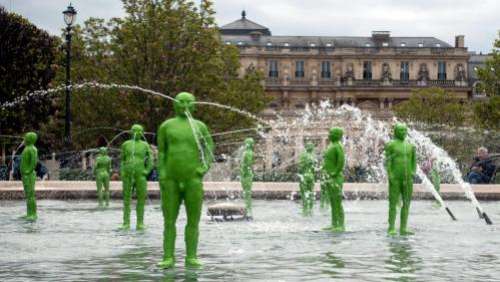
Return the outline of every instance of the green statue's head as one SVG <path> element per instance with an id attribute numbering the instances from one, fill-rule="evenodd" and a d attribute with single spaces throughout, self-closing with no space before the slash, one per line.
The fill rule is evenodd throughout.
<path id="1" fill-rule="evenodd" d="M 337 127 L 334 127 L 330 129 L 329 134 L 329 138 L 331 142 L 337 142 L 341 140 L 343 135 L 343 130 L 341 128 Z"/>
<path id="2" fill-rule="evenodd" d="M 107 151 L 107 147 L 100 147 L 99 149 L 99 153 L 102 155 L 107 155 L 108 149 Z"/>
<path id="3" fill-rule="evenodd" d="M 133 137 L 134 140 L 139 140 L 143 137 L 144 133 L 144 130 L 142 126 L 138 124 L 134 124 L 131 128 L 131 133 Z"/>
<path id="4" fill-rule="evenodd" d="M 255 143 L 253 139 L 254 138 L 246 138 L 244 142 L 245 144 L 246 149 L 253 149 L 254 143 Z"/>
<path id="5" fill-rule="evenodd" d="M 25 134 L 24 139 L 24 143 L 26 146 L 33 145 L 34 145 L 37 140 L 37 134 L 34 132 L 29 132 Z"/>
<path id="6" fill-rule="evenodd" d="M 403 140 L 406 138 L 407 134 L 407 127 L 405 124 L 401 123 L 397 123 L 394 127 L 394 134 L 395 138 L 399 140 Z"/>
<path id="7" fill-rule="evenodd" d="M 315 145 L 311 142 L 307 142 L 305 145 L 306 150 L 308 153 L 312 153 L 314 151 Z"/>
<path id="8" fill-rule="evenodd" d="M 189 111 L 192 115 L 195 109 L 194 102 L 195 102 L 195 98 L 193 94 L 186 92 L 181 92 L 175 97 L 174 108 L 174 110 L 177 116 L 185 117 L 186 115 L 185 111 Z"/>

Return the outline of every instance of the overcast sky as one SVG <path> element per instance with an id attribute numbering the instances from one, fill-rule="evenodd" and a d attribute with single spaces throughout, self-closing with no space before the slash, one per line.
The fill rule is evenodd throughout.
<path id="1" fill-rule="evenodd" d="M 241 9 L 247 10 L 247 18 L 268 27 L 274 35 L 319 35 L 342 36 L 369 36 L 372 30 L 390 30 L 394 36 L 433 36 L 454 45 L 454 35 L 465 34 L 465 43 L 470 51 L 489 52 L 500 28 L 500 0 L 215 0 L 218 24 L 222 25 L 240 18 Z M 0 4 L 13 11 L 26 17 L 38 26 L 54 34 L 58 34 L 63 25 L 62 12 L 70 1 L 64 0 L 0 0 Z M 124 16 L 120 0 L 72 0 L 73 6 L 77 9 L 79 24 L 90 16 L 105 18 Z"/>

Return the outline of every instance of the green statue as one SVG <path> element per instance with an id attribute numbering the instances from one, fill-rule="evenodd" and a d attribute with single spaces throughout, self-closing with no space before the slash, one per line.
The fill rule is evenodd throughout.
<path id="1" fill-rule="evenodd" d="M 324 185 L 324 189 L 327 191 L 330 202 L 332 221 L 332 230 L 339 232 L 345 231 L 344 218 L 344 212 L 342 202 L 343 192 L 342 192 L 344 180 L 343 173 L 345 162 L 345 157 L 343 147 L 341 141 L 343 134 L 343 129 L 335 127 L 330 129 L 329 136 L 330 143 L 324 155 L 323 165 L 322 169 Z"/>
<path id="2" fill-rule="evenodd" d="M 96 181 L 98 198 L 99 206 L 103 206 L 104 200 L 107 208 L 109 205 L 110 193 L 109 188 L 110 176 L 112 171 L 111 166 L 111 159 L 108 155 L 107 149 L 108 148 L 104 147 L 99 148 L 99 153 L 96 159 L 94 167 L 94 173 Z"/>
<path id="3" fill-rule="evenodd" d="M 304 214 L 310 214 L 312 210 L 314 201 L 315 199 L 314 194 L 315 176 L 316 158 L 314 154 L 314 149 L 315 147 L 313 143 L 309 142 L 305 145 L 305 150 L 299 157 L 299 173 L 300 181 L 299 185 L 300 193 L 302 201 Z"/>
<path id="4" fill-rule="evenodd" d="M 35 194 L 35 189 L 36 173 L 35 169 L 38 161 L 38 153 L 37 149 L 34 145 L 37 140 L 37 134 L 33 132 L 29 132 L 25 134 L 24 141 L 24 150 L 22 151 L 20 165 L 22 180 L 27 206 L 27 214 L 26 219 L 32 221 L 36 221 L 37 217 L 37 210 Z"/>
<path id="5" fill-rule="evenodd" d="M 201 215 L 204 192 L 202 181 L 212 162 L 214 145 L 208 127 L 202 122 L 191 117 L 194 110 L 195 97 L 191 93 L 183 92 L 177 95 L 174 104 L 175 117 L 167 120 L 161 124 L 157 134 L 158 154 L 159 152 L 158 167 L 160 182 L 161 202 L 164 221 L 164 258 L 157 266 L 164 268 L 172 268 L 175 262 L 174 253 L 176 234 L 176 222 L 181 204 L 184 200 L 187 217 L 187 224 L 185 228 L 186 257 L 185 262 L 187 266 L 196 267 L 202 266 L 197 257 L 197 252 L 199 232 L 199 223 Z"/>
<path id="6" fill-rule="evenodd" d="M 385 145 L 385 164 L 387 171 L 389 182 L 389 223 L 388 234 L 392 235 L 396 235 L 395 223 L 397 212 L 397 204 L 402 197 L 402 204 L 400 218 L 400 234 L 403 235 L 413 234 L 407 228 L 410 204 L 413 190 L 413 178 L 416 172 L 416 150 L 414 146 L 405 141 L 407 134 L 407 126 L 399 123 L 394 126 L 394 139 Z"/>
<path id="7" fill-rule="evenodd" d="M 153 154 L 150 146 L 147 142 L 142 140 L 144 135 L 144 131 L 142 125 L 134 124 L 131 129 L 132 139 L 125 141 L 121 147 L 121 176 L 123 188 L 123 222 L 122 229 L 126 230 L 130 228 L 130 215 L 131 211 L 130 207 L 133 191 L 135 189 L 137 200 L 136 212 L 137 216 L 137 223 L 136 230 L 144 230 L 144 207 L 147 194 L 147 177 L 153 168 Z"/>
<path id="8" fill-rule="evenodd" d="M 243 189 L 243 193 L 245 201 L 247 216 L 251 218 L 252 214 L 252 185 L 254 176 L 252 167 L 254 163 L 254 154 L 253 149 L 254 145 L 254 141 L 251 137 L 244 140 L 245 145 L 245 149 L 243 153 L 241 158 L 240 169 L 240 177 L 241 185 Z"/>

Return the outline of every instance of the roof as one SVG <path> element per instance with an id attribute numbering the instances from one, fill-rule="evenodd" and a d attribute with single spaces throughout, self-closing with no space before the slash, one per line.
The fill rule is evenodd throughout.
<path id="1" fill-rule="evenodd" d="M 256 23 L 246 18 L 246 12 L 242 10 L 242 15 L 241 19 L 235 21 L 225 25 L 219 28 L 222 35 L 248 35 L 251 33 L 256 31 L 262 33 L 262 35 L 271 35 L 270 30 L 266 27 Z"/>
<path id="2" fill-rule="evenodd" d="M 378 43 L 371 37 L 339 36 L 262 36 L 257 39 L 249 35 L 229 35 L 222 33 L 222 39 L 224 42 L 236 45 L 261 46 L 302 47 L 381 47 L 380 43 Z M 454 47 L 445 42 L 434 37 L 388 37 L 388 45 L 383 47 L 416 47 L 450 48 Z"/>

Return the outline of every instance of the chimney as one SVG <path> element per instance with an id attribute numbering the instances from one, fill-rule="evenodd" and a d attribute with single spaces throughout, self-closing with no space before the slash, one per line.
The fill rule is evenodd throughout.
<path id="1" fill-rule="evenodd" d="M 464 37 L 466 36 L 462 35 L 458 35 L 456 36 L 455 37 L 455 48 L 462 48 L 466 47 L 464 45 Z"/>

